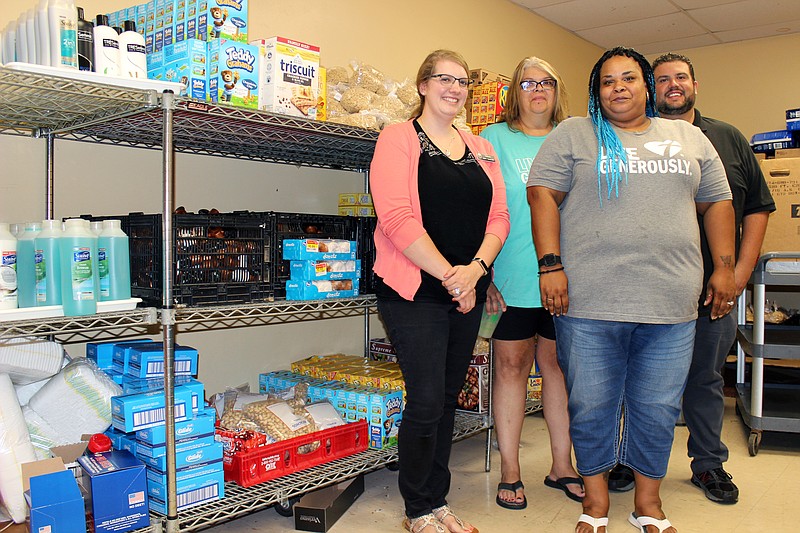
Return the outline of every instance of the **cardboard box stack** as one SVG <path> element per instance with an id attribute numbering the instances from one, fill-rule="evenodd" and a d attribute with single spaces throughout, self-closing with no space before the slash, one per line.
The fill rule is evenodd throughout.
<path id="1" fill-rule="evenodd" d="M 338 214 L 346 216 L 373 217 L 375 216 L 374 206 L 373 206 L 371 194 L 367 193 L 340 193 L 338 201 Z"/>
<path id="2" fill-rule="evenodd" d="M 469 76 L 473 81 L 465 106 L 467 113 L 467 123 L 471 126 L 473 134 L 479 134 L 487 125 L 495 123 L 500 117 L 504 109 L 510 80 L 507 76 L 483 69 L 472 69 Z"/>
<path id="3" fill-rule="evenodd" d="M 283 243 L 283 260 L 290 260 L 290 278 L 286 283 L 286 300 L 306 300 L 340 298 L 351 298 L 359 295 L 359 282 L 361 274 L 361 261 L 357 259 L 357 242 L 335 239 L 285 239 Z"/>
<path id="4" fill-rule="evenodd" d="M 150 509 L 166 515 L 167 484 L 166 475 L 166 436 L 163 381 L 164 363 L 163 344 L 149 339 L 129 340 L 87 344 L 87 357 L 94 360 L 122 386 L 123 395 L 111 398 L 112 426 L 106 433 L 111 439 L 114 450 L 130 452 L 141 465 L 142 481 Z M 194 348 L 176 345 L 174 359 L 175 386 L 174 399 L 177 499 L 178 510 L 224 498 L 224 480 L 222 460 L 222 444 L 215 441 L 214 435 L 216 416 L 214 409 L 205 407 L 205 393 L 203 383 L 195 379 L 198 371 L 198 352 Z"/>

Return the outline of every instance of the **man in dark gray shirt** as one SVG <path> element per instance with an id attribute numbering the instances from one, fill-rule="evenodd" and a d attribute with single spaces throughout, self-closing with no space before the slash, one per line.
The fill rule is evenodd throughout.
<path id="1" fill-rule="evenodd" d="M 776 209 L 759 165 L 746 139 L 735 127 L 717 120 L 703 117 L 694 106 L 698 86 L 691 61 L 687 57 L 676 54 L 665 54 L 656 59 L 653 64 L 656 85 L 657 107 L 662 118 L 685 120 L 700 128 L 716 149 L 725 168 L 732 194 L 736 220 L 736 258 L 735 275 L 737 295 L 744 290 L 759 256 L 770 212 Z M 735 339 L 736 321 L 734 312 L 715 320 L 710 319 L 708 306 L 702 304 L 712 263 L 702 223 L 700 224 L 702 249 L 705 269 L 704 286 L 700 301 L 693 358 L 683 399 L 683 413 L 689 433 L 688 452 L 692 460 L 692 482 L 701 489 L 710 500 L 725 504 L 737 503 L 739 490 L 722 466 L 728 457 L 728 451 L 721 439 L 724 408 L 722 368 Z"/>

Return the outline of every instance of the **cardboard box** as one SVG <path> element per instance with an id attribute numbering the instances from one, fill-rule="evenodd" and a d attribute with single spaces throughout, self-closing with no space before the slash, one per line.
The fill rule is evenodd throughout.
<path id="1" fill-rule="evenodd" d="M 260 73 L 259 82 L 259 109 L 275 113 L 312 119 L 316 119 L 320 98 L 319 66 L 320 50 L 318 46 L 307 44 L 284 37 L 275 37 L 251 41 L 259 50 Z"/>
<path id="2" fill-rule="evenodd" d="M 785 149 L 777 149 L 775 152 L 775 158 L 795 158 L 800 157 L 800 148 L 787 148 Z"/>
<path id="3" fill-rule="evenodd" d="M 209 92 L 213 89 L 215 83 L 219 102 L 252 109 L 259 109 L 260 78 L 259 69 L 259 47 L 224 39 L 214 39 L 208 43 L 209 85 Z"/>
<path id="4" fill-rule="evenodd" d="M 776 205 L 776 211 L 770 215 L 765 237 L 762 246 L 762 253 L 781 251 L 800 251 L 800 158 L 783 158 L 781 159 L 766 159 L 761 162 L 761 168 Z"/>
<path id="5" fill-rule="evenodd" d="M 74 475 L 66 469 L 60 457 L 21 464 L 24 494 L 30 509 L 30 532 L 35 533 L 78 533 L 86 531 L 86 526 L 84 501 Z"/>
<path id="6" fill-rule="evenodd" d="M 491 71 L 484 69 L 472 69 L 469 73 L 470 79 L 474 80 L 475 84 L 480 84 L 499 81 L 503 82 L 507 84 L 510 83 L 510 77 Z"/>
<path id="7" fill-rule="evenodd" d="M 204 40 L 225 39 L 246 43 L 248 39 L 248 0 L 210 0 L 206 2 L 200 2 L 198 6 L 206 9 L 197 9 L 197 37 Z"/>
<path id="8" fill-rule="evenodd" d="M 475 413 L 483 413 L 488 411 L 489 389 L 489 355 L 473 355 L 464 384 L 457 398 L 457 409 Z"/>
<path id="9" fill-rule="evenodd" d="M 87 492 L 87 498 L 91 503 L 95 533 L 113 533 L 146 527 L 150 524 L 145 465 L 127 451 L 112 451 L 94 454 L 90 456 L 82 456 L 78 460 L 83 469 L 82 485 Z"/>
<path id="10" fill-rule="evenodd" d="M 327 532 L 344 513 L 358 498 L 364 491 L 364 479 L 362 474 L 350 480 L 306 494 L 294 507 L 295 528 L 302 531 Z"/>
<path id="11" fill-rule="evenodd" d="M 536 400 L 541 401 L 542 397 L 542 377 L 537 374 L 530 374 L 528 379 L 527 388 L 527 392 L 526 396 L 528 400 Z"/>

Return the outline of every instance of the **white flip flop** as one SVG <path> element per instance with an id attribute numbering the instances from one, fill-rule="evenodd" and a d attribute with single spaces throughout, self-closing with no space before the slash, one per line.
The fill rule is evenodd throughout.
<path id="1" fill-rule="evenodd" d="M 608 527 L 608 517 L 604 517 L 596 518 L 586 514 L 581 514 L 579 518 L 578 522 L 583 522 L 593 527 L 593 532 L 596 533 L 599 527 Z"/>
<path id="2" fill-rule="evenodd" d="M 668 519 L 659 520 L 649 516 L 637 516 L 632 512 L 628 518 L 630 524 L 639 529 L 640 533 L 647 533 L 646 526 L 652 525 L 658 528 L 659 533 L 673 526 Z"/>

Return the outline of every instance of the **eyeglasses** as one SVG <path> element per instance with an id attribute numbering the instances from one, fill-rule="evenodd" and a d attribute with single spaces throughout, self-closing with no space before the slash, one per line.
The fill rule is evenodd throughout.
<path id="1" fill-rule="evenodd" d="M 433 74 L 428 77 L 428 79 L 438 79 L 441 85 L 445 87 L 451 87 L 456 81 L 461 88 L 466 88 L 473 84 L 474 80 L 465 77 L 463 78 L 457 78 L 451 75 L 445 74 Z"/>
<path id="2" fill-rule="evenodd" d="M 547 78 L 540 81 L 532 80 L 529 79 L 521 81 L 520 84 L 521 89 L 526 92 L 531 92 L 536 90 L 537 86 L 541 86 L 542 90 L 549 91 L 554 90 L 557 84 L 556 80 L 551 78 Z"/>

